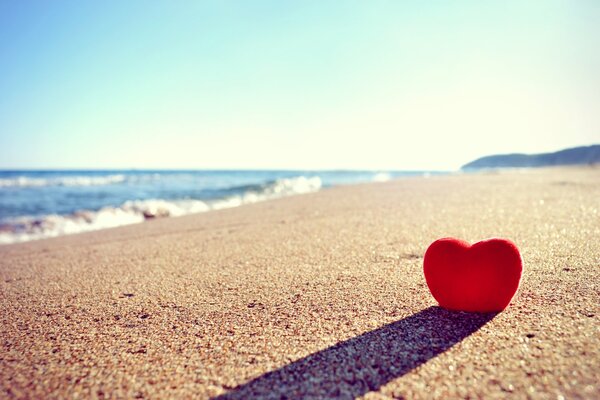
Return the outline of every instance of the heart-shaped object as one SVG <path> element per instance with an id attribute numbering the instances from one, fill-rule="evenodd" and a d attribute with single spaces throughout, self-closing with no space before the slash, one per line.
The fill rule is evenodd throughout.
<path id="1" fill-rule="evenodd" d="M 424 257 L 424 272 L 427 284 L 433 296 L 438 302 L 441 307 L 452 310 L 474 312 L 498 312 L 506 308 L 517 291 L 522 273 L 522 259 L 518 249 L 514 243 L 506 239 L 494 238 L 478 242 L 472 245 L 462 240 L 451 238 L 443 238 L 432 243 L 427 250 Z"/>

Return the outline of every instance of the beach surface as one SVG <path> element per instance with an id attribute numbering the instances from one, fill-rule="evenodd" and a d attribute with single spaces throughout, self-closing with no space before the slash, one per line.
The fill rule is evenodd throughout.
<path id="1" fill-rule="evenodd" d="M 136 225 L 0 247 L 0 398 L 357 398 L 595 398 L 600 398 L 600 167 L 526 170 L 398 179 L 394 181 L 332 188 L 318 192 L 184 217 L 159 219 Z M 427 288 L 422 270 L 423 254 L 431 242 L 447 235 L 473 242 L 494 236 L 512 239 L 520 249 L 525 265 L 520 289 L 508 309 L 496 315 L 448 312 L 437 307 Z"/>

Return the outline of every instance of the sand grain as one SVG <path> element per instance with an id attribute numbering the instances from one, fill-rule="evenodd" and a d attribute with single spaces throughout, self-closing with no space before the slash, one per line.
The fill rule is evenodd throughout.
<path id="1" fill-rule="evenodd" d="M 0 247 L 0 397 L 16 398 L 165 397 L 234 398 L 293 396 L 442 398 L 455 397 L 505 398 L 509 393 L 521 398 L 600 398 L 600 168 L 575 168 L 405 179 L 392 182 L 345 187 L 237 208 L 34 242 Z M 474 241 L 493 236 L 509 237 L 520 247 L 526 265 L 521 290 L 508 310 L 496 316 L 461 316 L 435 308 L 422 274 L 422 255 L 432 241 L 448 235 Z"/>

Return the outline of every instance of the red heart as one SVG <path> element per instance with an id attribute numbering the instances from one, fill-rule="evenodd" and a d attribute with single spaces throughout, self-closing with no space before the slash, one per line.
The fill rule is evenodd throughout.
<path id="1" fill-rule="evenodd" d="M 492 312 L 501 311 L 506 308 L 517 291 L 522 273 L 522 259 L 518 249 L 514 243 L 505 239 L 494 238 L 478 242 L 473 245 L 461 240 L 452 238 L 443 238 L 432 243 L 427 250 L 424 257 L 424 274 L 430 291 L 441 307 L 452 310 L 475 312 Z"/>

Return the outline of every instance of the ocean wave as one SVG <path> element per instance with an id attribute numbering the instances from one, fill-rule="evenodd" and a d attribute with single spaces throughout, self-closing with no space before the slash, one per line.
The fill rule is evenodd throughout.
<path id="1" fill-rule="evenodd" d="M 320 190 L 323 184 L 319 177 L 308 177 L 301 176 L 293 178 L 281 179 L 249 187 L 243 192 L 212 200 L 186 199 L 171 200 L 159 199 L 134 200 L 128 201 L 117 207 L 105 207 L 96 211 L 84 210 L 65 215 L 52 214 L 41 217 L 19 217 L 6 222 L 0 226 L 0 244 L 8 244 L 108 228 L 138 223 L 151 219 L 166 217 L 173 217 L 233 207 L 298 194 L 314 192 Z"/>
<path id="2" fill-rule="evenodd" d="M 5 187 L 17 187 L 21 188 L 32 187 L 61 186 L 92 186 L 113 184 L 125 182 L 126 178 L 125 175 L 119 174 L 113 174 L 115 175 L 97 176 L 66 176 L 46 178 L 37 178 L 22 176 L 11 178 L 4 178 L 0 179 L 0 188 Z"/>
<path id="3" fill-rule="evenodd" d="M 392 178 L 390 173 L 386 172 L 380 172 L 375 174 L 374 173 L 372 180 L 374 182 L 386 182 L 390 180 Z"/>

